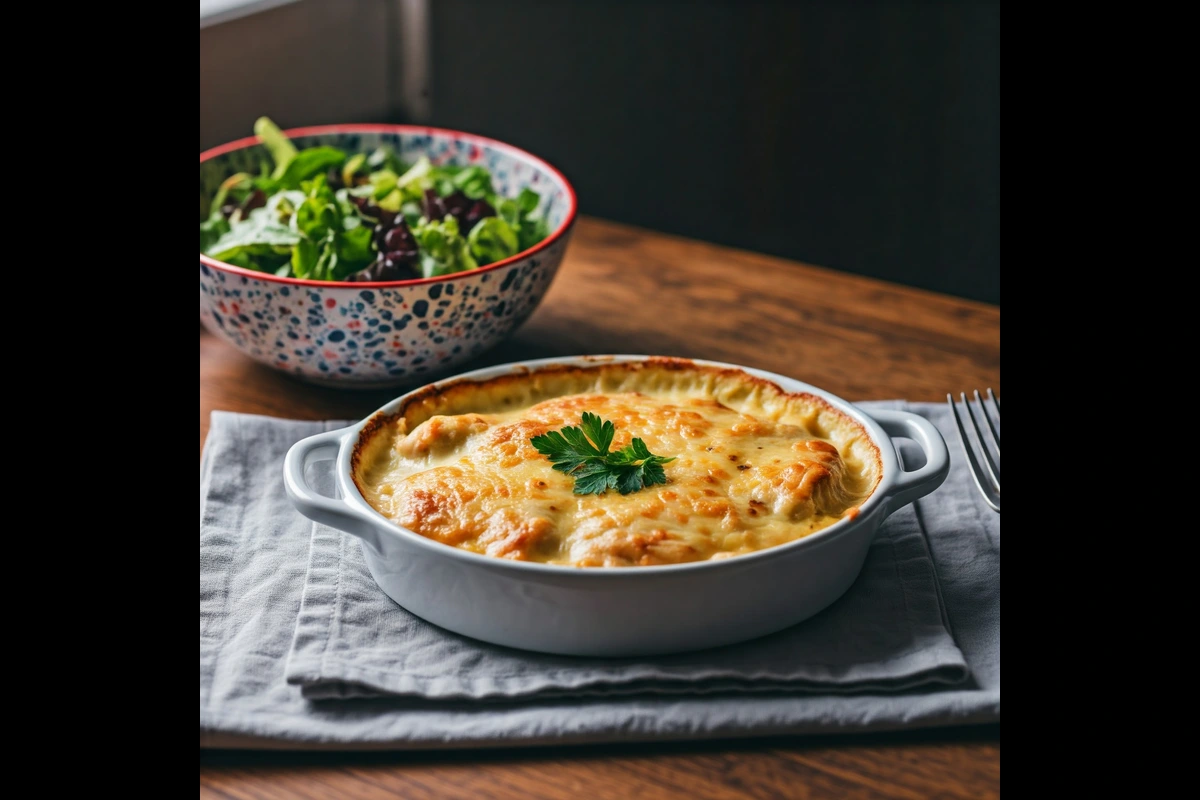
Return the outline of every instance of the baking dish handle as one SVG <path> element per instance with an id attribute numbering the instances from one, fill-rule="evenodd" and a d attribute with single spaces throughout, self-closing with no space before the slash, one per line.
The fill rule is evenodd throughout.
<path id="1" fill-rule="evenodd" d="M 874 409 L 868 412 L 879 424 L 890 437 L 905 437 L 914 440 L 921 448 L 927 461 L 920 468 L 911 471 L 901 470 L 891 491 L 889 502 L 890 513 L 932 492 L 943 483 L 949 472 L 949 452 L 944 438 L 931 422 L 922 416 L 907 411 Z"/>
<path id="2" fill-rule="evenodd" d="M 343 500 L 325 496 L 317 492 L 308 482 L 306 475 L 309 466 L 316 462 L 330 460 L 336 457 L 343 438 L 352 428 L 343 428 L 310 436 L 294 444 L 287 452 L 284 465 L 284 480 L 286 492 L 293 505 L 305 516 L 313 521 L 333 527 L 361 538 L 379 550 L 378 534 L 372 522 L 364 518 Z"/>

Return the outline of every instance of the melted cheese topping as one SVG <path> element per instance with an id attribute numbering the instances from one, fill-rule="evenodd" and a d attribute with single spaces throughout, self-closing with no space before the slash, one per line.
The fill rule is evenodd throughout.
<path id="1" fill-rule="evenodd" d="M 537 380 L 535 375 L 421 400 L 376 428 L 357 458 L 355 480 L 367 501 L 396 524 L 444 544 L 497 557 L 576 566 L 615 566 L 669 564 L 737 556 L 796 540 L 854 514 L 879 480 L 878 451 L 858 424 L 815 397 L 783 393 L 777 386 L 736 371 L 678 367 L 675 361 L 668 367 L 615 365 Z M 578 423 L 584 410 L 615 423 L 614 451 L 640 436 L 654 454 L 677 457 L 664 467 L 669 482 L 628 494 L 577 495 L 572 478 L 559 472 L 529 443 L 532 437 Z M 594 391 L 565 393 L 582 386 Z"/>

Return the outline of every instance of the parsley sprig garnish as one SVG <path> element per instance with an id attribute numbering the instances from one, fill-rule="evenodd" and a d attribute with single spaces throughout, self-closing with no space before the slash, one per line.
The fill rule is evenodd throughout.
<path id="1" fill-rule="evenodd" d="M 662 465 L 676 458 L 653 455 L 641 438 L 634 438 L 628 446 L 610 453 L 609 449 L 615 434 L 614 424 L 588 412 L 582 412 L 581 427 L 567 426 L 530 439 L 531 444 L 551 461 L 554 469 L 575 478 L 574 490 L 575 494 L 601 494 L 610 489 L 616 489 L 623 495 L 631 493 L 650 485 L 667 483 Z"/>

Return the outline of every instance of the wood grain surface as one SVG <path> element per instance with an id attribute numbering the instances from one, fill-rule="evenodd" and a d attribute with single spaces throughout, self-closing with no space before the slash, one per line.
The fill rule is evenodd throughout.
<path id="1" fill-rule="evenodd" d="M 852 401 L 893 398 L 944 402 L 946 393 L 990 387 L 1000 394 L 1000 310 L 995 307 L 760 255 L 669 236 L 594 219 L 581 218 L 560 273 L 539 309 L 510 339 L 462 370 L 520 359 L 582 354 L 637 353 L 716 359 L 770 370 L 806 381 Z M 690 797 L 986 798 L 999 796 L 999 725 L 875 735 L 619 746 L 380 754 L 201 751 L 200 795 L 214 798 L 597 798 Z M 200 335 L 200 441 L 202 450 L 211 410 L 221 409 L 301 419 L 358 419 L 403 390 L 358 392 L 312 387 L 254 362 L 202 329 Z"/>

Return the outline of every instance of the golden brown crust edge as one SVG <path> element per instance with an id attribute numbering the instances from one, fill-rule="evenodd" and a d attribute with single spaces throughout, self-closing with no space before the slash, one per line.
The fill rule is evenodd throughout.
<path id="1" fill-rule="evenodd" d="M 594 363 L 585 365 L 571 364 L 553 364 L 535 368 L 522 368 L 515 372 L 480 381 L 462 380 L 440 385 L 431 384 L 413 393 L 398 410 L 390 414 L 378 412 L 370 418 L 357 438 L 351 456 L 351 477 L 363 497 L 367 493 L 360 479 L 359 468 L 364 454 L 376 436 L 400 418 L 407 418 L 414 409 L 431 409 L 435 403 L 447 405 L 485 391 L 526 382 L 536 376 L 550 376 L 559 377 L 593 375 L 597 373 L 632 373 L 652 369 L 695 372 L 717 378 L 724 377 L 734 379 L 784 398 L 799 398 L 818 405 L 859 431 L 869 446 L 876 480 L 859 505 L 866 502 L 874 493 L 882 477 L 883 467 L 879 445 L 859 421 L 836 408 L 821 397 L 807 392 L 788 392 L 774 382 L 751 374 L 738 368 L 701 365 L 687 359 L 666 357 L 650 357 L 640 361 L 616 362 L 597 357 Z"/>

